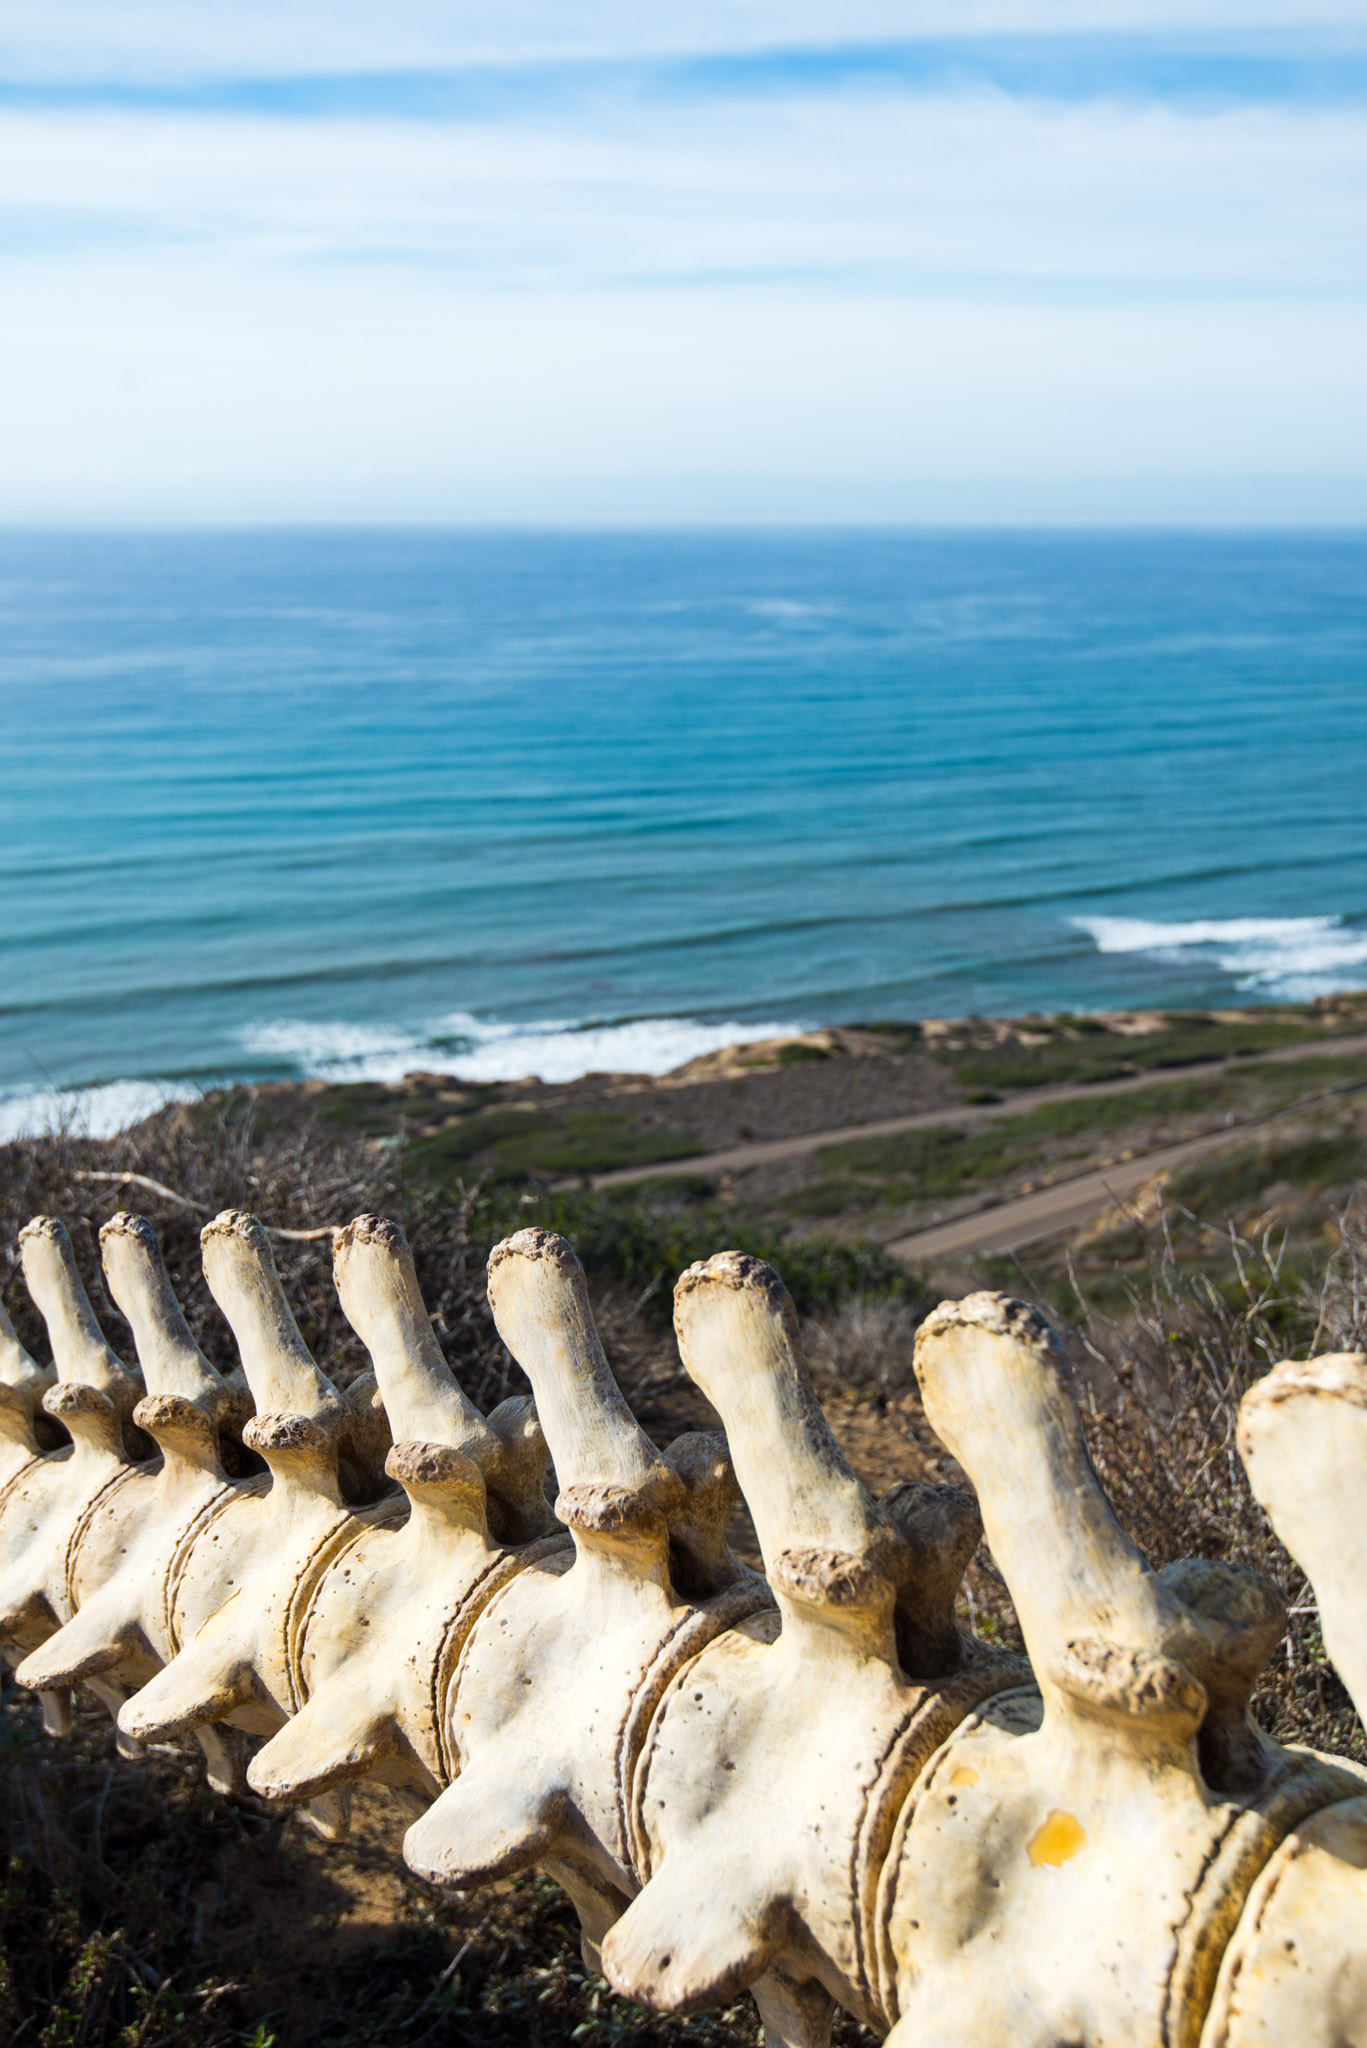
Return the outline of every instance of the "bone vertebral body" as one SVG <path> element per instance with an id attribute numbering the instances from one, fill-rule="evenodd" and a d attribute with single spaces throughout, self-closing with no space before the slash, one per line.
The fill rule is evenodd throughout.
<path id="1" fill-rule="evenodd" d="M 792 1306 L 773 1270 L 737 1252 L 689 1268 L 675 1292 L 680 1356 L 725 1429 L 654 1445 L 633 1417 L 605 1362 L 580 1265 L 563 1238 L 528 1229 L 494 1249 L 488 1273 L 494 1321 L 532 1391 L 481 1416 L 445 1366 L 398 1226 L 362 1216 L 334 1238 L 341 1307 L 372 1357 L 366 1441 L 388 1445 L 382 1488 L 352 1493 L 357 1412 L 306 1350 L 256 1219 L 228 1211 L 203 1231 L 206 1279 L 237 1340 L 243 1371 L 226 1380 L 200 1354 L 171 1291 L 150 1226 L 120 1214 L 101 1238 L 108 1287 L 131 1325 L 141 1377 L 104 1341 L 61 1224 L 41 1218 L 23 1232 L 24 1275 L 51 1334 L 52 1369 L 30 1359 L 0 1313 L 0 1644 L 59 1732 L 73 1685 L 94 1687 L 129 1745 L 194 1732 L 215 1784 L 299 1804 L 326 1835 L 345 1830 L 349 1787 L 367 1777 L 390 1787 L 411 1819 L 403 1853 L 424 1877 L 463 1888 L 540 1865 L 575 1901 L 587 1957 L 627 1996 L 681 2014 L 751 1991 L 772 2044 L 823 2048 L 837 2006 L 905 2048 L 1367 2048 L 1367 1771 L 1274 1742 L 1251 1718 L 1248 1699 L 1285 1623 L 1277 1587 L 1235 1564 L 1190 1560 L 1154 1573 L 1121 1529 L 1089 1464 L 1060 1344 L 1037 1310 L 994 1294 L 943 1304 L 920 1330 L 916 1366 L 929 1417 L 975 1489 L 903 1484 L 875 1502 L 835 1445 L 801 1358 Z M 1329 1647 L 1360 1711 L 1367 1707 L 1367 1363 L 1355 1355 L 1280 1366 L 1246 1398 L 1240 1441 L 1256 1493 L 1318 1592 Z M 1028 1657 L 978 1641 L 955 1614 L 960 1579 L 983 1532 L 1014 1598 Z M 739 1492 L 751 1510 L 765 1571 L 732 1556 L 725 1532 Z M 221 1452 L 236 1431 L 258 1470 Z"/>

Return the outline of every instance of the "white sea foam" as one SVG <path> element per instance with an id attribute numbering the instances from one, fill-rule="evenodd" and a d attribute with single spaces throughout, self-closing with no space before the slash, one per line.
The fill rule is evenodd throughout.
<path id="1" fill-rule="evenodd" d="M 567 1081 L 596 1070 L 662 1075 L 703 1054 L 740 1042 L 808 1028 L 792 1022 L 707 1023 L 687 1018 L 640 1019 L 614 1024 L 577 1027 L 547 1022 L 523 1026 L 493 1025 L 459 1014 L 446 1020 L 442 1035 L 460 1035 L 469 1039 L 469 1049 L 452 1053 L 452 1070 L 465 1079 L 487 1081 L 519 1077 L 533 1073 L 550 1082 Z"/>
<path id="2" fill-rule="evenodd" d="M 1205 962 L 1233 978 L 1238 989 L 1297 1002 L 1367 984 L 1367 931 L 1347 924 L 1338 916 L 1198 920 L 1167 923 L 1136 918 L 1096 916 L 1074 918 L 1071 923 L 1088 933 L 1102 954 L 1140 953 L 1179 964 Z"/>
<path id="3" fill-rule="evenodd" d="M 582 1026 L 554 1019 L 515 1024 L 459 1012 L 434 1020 L 424 1032 L 283 1019 L 247 1027 L 238 1035 L 246 1051 L 290 1063 L 302 1076 L 332 1080 L 396 1080 L 416 1068 L 442 1072 L 470 1081 L 491 1082 L 535 1074 L 547 1082 L 570 1081 L 594 1070 L 662 1074 L 697 1056 L 740 1041 L 809 1028 L 791 1021 L 707 1023 L 687 1018 L 661 1018 Z"/>
<path id="4" fill-rule="evenodd" d="M 50 1090 L 0 1095 L 0 1143 L 66 1129 L 75 1135 L 102 1138 L 112 1136 L 172 1101 L 193 1099 L 200 1093 L 194 1086 L 166 1081 L 134 1081 L 124 1080 L 82 1090 Z"/>
<path id="5" fill-rule="evenodd" d="M 426 1038 L 398 1028 L 372 1027 L 339 1022 L 281 1019 L 247 1025 L 235 1034 L 246 1052 L 293 1066 L 305 1077 L 336 1079 L 397 1079 L 418 1065 L 427 1046 Z"/>
<path id="6" fill-rule="evenodd" d="M 488 1082 L 536 1074 L 550 1082 L 570 1081 L 595 1070 L 663 1074 L 699 1055 L 737 1042 L 810 1028 L 791 1021 L 706 1023 L 686 1018 L 646 1019 L 581 1027 L 548 1019 L 523 1025 L 456 1013 L 435 1020 L 428 1031 L 284 1019 L 247 1026 L 237 1035 L 245 1051 L 290 1066 L 301 1077 L 335 1081 L 398 1080 L 413 1070 L 437 1071 L 470 1081 Z M 63 1129 L 96 1139 L 112 1136 L 173 1100 L 193 1100 L 201 1092 L 191 1084 L 153 1080 L 123 1080 L 86 1089 L 16 1092 L 0 1095 L 0 1143 Z"/>

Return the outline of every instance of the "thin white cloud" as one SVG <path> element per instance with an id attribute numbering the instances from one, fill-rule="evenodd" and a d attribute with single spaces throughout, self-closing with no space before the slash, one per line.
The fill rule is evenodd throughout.
<path id="1" fill-rule="evenodd" d="M 1223 516 L 1367 512 L 1367 126 L 1352 109 L 1026 103 L 992 91 L 911 94 L 886 85 L 652 108 L 606 93 L 592 109 L 441 122 L 31 110 L 1 117 L 0 517 L 562 517 L 999 514 Z"/>
<path id="2" fill-rule="evenodd" d="M 66 268 L 118 246 L 309 267 L 439 267 L 453 289 L 570 289 L 762 280 L 898 292 L 1026 289 L 1078 293 L 1349 293 L 1367 288 L 1367 125 L 1354 115 L 1243 109 L 1199 118 L 1160 108 L 1045 110 L 986 95 L 919 101 L 890 94 L 680 111 L 664 127 L 629 108 L 589 129 L 520 122 L 428 128 L 408 124 L 13 114 L 0 122 L 1 223 L 11 242 Z"/>
<path id="3" fill-rule="evenodd" d="M 1362 33 L 1360 0 L 1118 0 L 876 0 L 584 0 L 361 0 L 76 0 L 11 1 L 0 27 L 0 72 L 13 79 L 145 81 L 438 66 L 574 57 L 633 57 L 839 45 L 860 40 L 901 40 L 911 37 L 1113 32 L 1139 34 L 1249 33 L 1279 28 L 1305 39 L 1321 28 Z"/>

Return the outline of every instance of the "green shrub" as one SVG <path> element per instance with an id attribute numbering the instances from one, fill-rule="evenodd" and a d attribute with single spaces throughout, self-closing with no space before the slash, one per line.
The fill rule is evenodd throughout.
<path id="1" fill-rule="evenodd" d="M 1191 1167 L 1173 1178 L 1168 1195 L 1173 1203 L 1209 1220 L 1223 1223 L 1226 1218 L 1251 1208 L 1272 1185 L 1286 1182 L 1310 1197 L 1326 1186 L 1345 1184 L 1367 1176 L 1367 1144 L 1350 1133 L 1333 1133 L 1268 1148 L 1245 1147 Z"/>
<path id="2" fill-rule="evenodd" d="M 392 1129 L 395 1121 L 395 1107 L 393 1095 L 383 1085 L 370 1082 L 338 1084 L 327 1096 L 319 1113 L 322 1122 L 363 1134 Z"/>
<path id="3" fill-rule="evenodd" d="M 504 1179 L 525 1179 L 529 1173 L 567 1174 L 606 1171 L 617 1167 L 688 1158 L 704 1150 L 698 1141 L 686 1133 L 667 1129 L 636 1130 L 624 1113 L 607 1110 L 583 1110 L 558 1115 L 550 1111 L 508 1105 L 487 1107 L 460 1118 L 434 1133 L 410 1140 L 404 1149 L 407 1166 L 421 1178 L 441 1183 L 468 1177 L 475 1164 Z"/>
<path id="4" fill-rule="evenodd" d="M 702 1152 L 705 1148 L 689 1134 L 667 1129 L 635 1130 L 624 1114 L 604 1110 L 572 1112 L 550 1122 L 538 1119 L 536 1127 L 499 1140 L 493 1148 L 498 1163 L 506 1168 L 561 1173 L 607 1171 L 613 1168 L 686 1158 Z"/>
<path id="5" fill-rule="evenodd" d="M 988 1155 L 999 1163 L 1003 1156 L 1003 1141 L 996 1126 L 975 1134 L 952 1126 L 940 1126 L 848 1141 L 820 1148 L 816 1156 L 822 1170 L 882 1177 L 908 1177 L 931 1193 L 946 1193 L 959 1186 L 965 1177 L 974 1178 L 980 1164 Z"/>
<path id="6" fill-rule="evenodd" d="M 1323 1028 L 1296 1017 L 1275 1016 L 1229 1025 L 1199 1014 L 1177 1017 L 1163 1030 L 1132 1036 L 1120 1035 L 1095 1018 L 1059 1018 L 1056 1027 L 1077 1035 L 1052 1036 L 1046 1043 L 1031 1045 L 1012 1044 L 937 1055 L 952 1066 L 956 1079 L 965 1087 L 1019 1089 L 1051 1085 L 1097 1083 L 1139 1072 L 1239 1058 L 1324 1038 Z"/>
<path id="7" fill-rule="evenodd" d="M 1104 1057 L 1093 1057 L 1093 1040 L 1084 1042 L 1066 1041 L 1038 1046 L 1008 1046 L 959 1055 L 946 1055 L 957 1081 L 967 1089 L 1017 1090 L 1070 1083 L 1097 1082 L 1121 1078 L 1134 1070 L 1122 1054 L 1109 1049 Z"/>
<path id="8" fill-rule="evenodd" d="M 783 1207 L 788 1214 L 801 1217 L 831 1216 L 867 1210 L 891 1198 L 893 1184 L 844 1176 L 833 1176 L 822 1178 L 784 1198 Z"/>
<path id="9" fill-rule="evenodd" d="M 880 1294 L 919 1299 L 919 1287 L 904 1267 L 876 1245 L 817 1236 L 791 1236 L 711 1204 L 686 1208 L 644 1198 L 637 1190 L 594 1194 L 573 1190 L 518 1190 L 493 1184 L 476 1195 L 467 1226 L 472 1249 L 482 1261 L 497 1240 L 531 1224 L 559 1232 L 573 1244 L 586 1270 L 644 1289 L 657 1284 L 666 1305 L 674 1282 L 686 1267 L 724 1248 L 746 1251 L 776 1267 L 801 1312 L 833 1305 L 852 1294 Z"/>

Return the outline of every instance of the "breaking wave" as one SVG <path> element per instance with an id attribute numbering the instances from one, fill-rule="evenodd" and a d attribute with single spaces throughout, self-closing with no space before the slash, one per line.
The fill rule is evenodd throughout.
<path id="1" fill-rule="evenodd" d="M 189 1084 L 166 1081 L 123 1080 L 83 1089 L 16 1092 L 0 1097 L 0 1143 L 62 1131 L 94 1138 L 111 1137 L 174 1100 L 195 1099 L 201 1091 Z"/>
<path id="2" fill-rule="evenodd" d="M 535 1075 L 547 1082 L 565 1082 L 599 1070 L 662 1075 L 692 1059 L 736 1042 L 808 1028 L 792 1021 L 708 1023 L 688 1018 L 657 1018 L 582 1025 L 554 1020 L 510 1024 L 458 1012 L 435 1020 L 421 1032 L 285 1019 L 245 1027 L 239 1035 L 244 1051 L 292 1066 L 303 1078 L 396 1080 L 417 1069 L 447 1073 L 466 1081 L 491 1082 Z"/>
<path id="3" fill-rule="evenodd" d="M 659 1018 L 584 1025 L 548 1020 L 513 1024 L 457 1012 L 435 1020 L 422 1031 L 287 1018 L 245 1026 L 236 1034 L 245 1054 L 276 1071 L 298 1079 L 398 1081 L 414 1070 L 434 1071 L 477 1083 L 537 1076 L 547 1082 L 565 1082 L 597 1070 L 662 1075 L 694 1058 L 737 1042 L 811 1028 L 794 1020 L 710 1023 L 688 1018 Z M 0 1096 L 0 1142 L 62 1130 L 97 1138 L 112 1136 L 174 1100 L 193 1100 L 203 1091 L 192 1083 L 164 1080 L 124 1080 L 82 1089 L 19 1091 Z"/>
<path id="4" fill-rule="evenodd" d="M 1130 917 L 1092 916 L 1071 919 L 1074 926 L 1088 933 L 1102 954 L 1144 954 L 1167 962 L 1212 965 L 1231 977 L 1238 989 L 1294 1002 L 1367 985 L 1367 932 L 1337 916 L 1286 918 L 1247 918 L 1161 922 Z"/>

